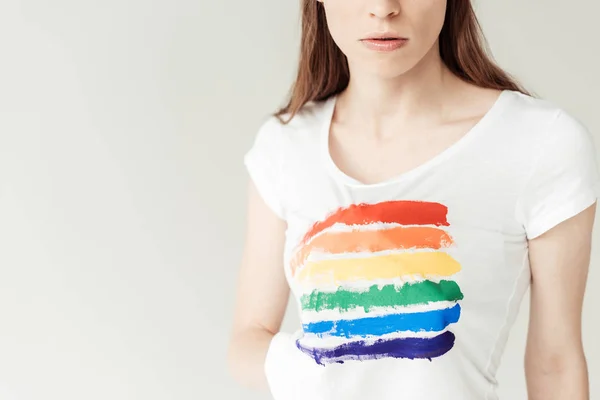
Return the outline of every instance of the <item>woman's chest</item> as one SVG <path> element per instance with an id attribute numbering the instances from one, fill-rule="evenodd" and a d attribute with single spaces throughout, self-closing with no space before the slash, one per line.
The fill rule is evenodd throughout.
<path id="1" fill-rule="evenodd" d="M 290 287 L 304 293 L 312 287 L 334 289 L 342 285 L 362 285 L 367 281 L 371 283 L 403 283 L 410 280 L 451 277 L 479 279 L 489 272 L 489 268 L 501 267 L 510 251 L 521 251 L 526 245 L 523 229 L 514 218 L 514 200 L 509 189 L 498 195 L 499 190 L 479 185 L 473 181 L 472 185 L 426 182 L 419 184 L 381 188 L 377 190 L 355 190 L 333 185 L 311 190 L 314 194 L 288 214 L 288 228 L 286 233 L 285 266 Z"/>

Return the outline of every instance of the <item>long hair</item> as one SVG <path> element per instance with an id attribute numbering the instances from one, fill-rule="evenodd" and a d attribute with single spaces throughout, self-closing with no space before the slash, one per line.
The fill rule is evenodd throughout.
<path id="1" fill-rule="evenodd" d="M 321 2 L 314 0 L 302 0 L 302 29 L 299 65 L 296 79 L 290 91 L 288 103 L 274 114 L 283 123 L 288 123 L 307 102 L 324 100 L 343 91 L 348 86 L 350 76 L 347 58 L 334 41 L 329 32 L 324 8 Z M 439 51 L 442 60 L 451 72 L 465 81 L 480 87 L 502 90 L 514 90 L 526 94 L 530 94 L 512 77 L 495 63 L 490 54 L 489 48 L 478 21 L 470 0 L 448 0 L 444 23 L 439 38 Z M 287 114 L 288 120 L 281 118 Z"/>

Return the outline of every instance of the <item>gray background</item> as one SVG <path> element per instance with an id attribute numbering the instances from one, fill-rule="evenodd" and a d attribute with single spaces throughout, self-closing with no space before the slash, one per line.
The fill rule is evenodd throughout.
<path id="1" fill-rule="evenodd" d="M 202 0 L 86 0 L 21 1 L 3 0 L 0 5 L 0 400 L 267 399 L 267 395 L 245 391 L 232 382 L 225 371 L 225 354 L 244 230 L 246 175 L 241 161 L 263 117 L 280 103 L 295 72 L 299 31 L 297 0 L 214 1 Z M 600 80 L 598 4 L 587 0 L 529 0 L 479 1 L 478 14 L 498 62 L 540 95 L 554 101 L 585 122 L 600 143 L 600 115 L 597 111 Z M 584 337 L 590 370 L 592 399 L 600 396 L 600 341 L 600 316 L 592 305 L 600 303 L 599 242 L 596 238 L 584 312 Z M 499 374 L 501 399 L 526 399 L 522 365 L 528 308 L 526 300 L 511 335 Z M 284 329 L 295 329 L 297 320 L 293 313 L 286 318 Z"/>

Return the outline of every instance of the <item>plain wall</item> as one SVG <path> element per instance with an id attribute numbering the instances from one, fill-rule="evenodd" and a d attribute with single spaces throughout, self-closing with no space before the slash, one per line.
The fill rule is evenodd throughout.
<path id="1" fill-rule="evenodd" d="M 281 104 L 295 73 L 299 35 L 298 0 L 268 0 L 228 2 L 201 0 L 13 1 L 0 4 L 0 400 L 269 399 L 267 394 L 254 393 L 238 387 L 227 374 L 225 356 L 244 232 L 246 176 L 242 160 L 263 117 Z M 588 0 L 479 1 L 477 9 L 497 62 L 541 96 L 553 100 L 585 122 L 600 143 L 600 114 L 597 110 L 600 88 L 599 5 Z M 593 306 L 600 303 L 600 235 L 596 235 L 584 311 L 584 337 L 590 372 L 592 399 L 600 396 L 600 316 Z M 523 363 L 528 306 L 526 299 L 510 338 L 499 374 L 501 399 L 526 399 Z M 283 329 L 296 329 L 297 315 L 288 314 Z"/>

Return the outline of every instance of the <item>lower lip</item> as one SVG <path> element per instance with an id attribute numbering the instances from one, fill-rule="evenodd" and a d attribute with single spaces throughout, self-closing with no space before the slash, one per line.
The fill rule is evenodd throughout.
<path id="1" fill-rule="evenodd" d="M 371 39 L 366 39 L 361 41 L 366 47 L 372 50 L 384 52 L 388 52 L 396 50 L 404 46 L 408 39 L 381 40 Z"/>

